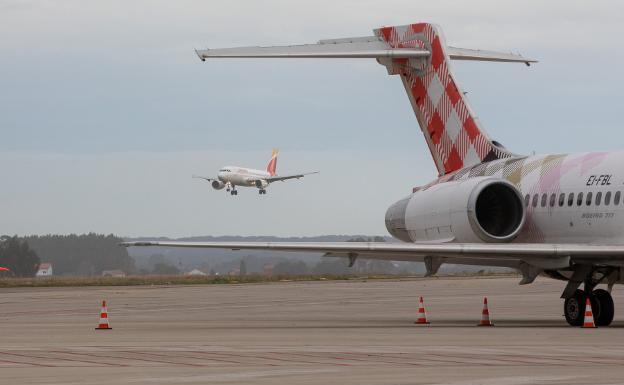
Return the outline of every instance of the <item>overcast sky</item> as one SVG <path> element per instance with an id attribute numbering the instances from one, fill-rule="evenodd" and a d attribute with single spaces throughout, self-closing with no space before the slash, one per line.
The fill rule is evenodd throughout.
<path id="1" fill-rule="evenodd" d="M 288 0 L 168 1 L 0 0 L 0 163 L 3 167 L 0 188 L 0 234 L 26 234 L 102 232 L 125 236 L 256 235 L 387 234 L 382 220 L 387 206 L 436 176 L 435 169 L 399 79 L 390 76 L 374 60 L 298 61 L 225 60 L 201 63 L 192 48 L 315 42 L 319 39 L 371 34 L 372 28 L 422 21 L 434 22 L 443 26 L 449 45 L 518 52 L 541 61 L 532 67 L 499 63 L 453 63 L 458 80 L 489 134 L 517 153 L 539 153 L 614 150 L 623 147 L 624 137 L 621 122 L 624 59 L 620 39 L 624 34 L 624 1 L 450 1 Z M 321 174 L 270 186 L 267 196 L 260 197 L 254 189 L 242 189 L 236 198 L 190 177 L 193 173 L 211 175 L 225 163 L 264 168 L 273 146 L 281 149 L 277 172 L 320 170 Z"/>

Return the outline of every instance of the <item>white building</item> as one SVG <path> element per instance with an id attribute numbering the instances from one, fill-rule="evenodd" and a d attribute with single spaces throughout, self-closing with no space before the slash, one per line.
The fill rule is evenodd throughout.
<path id="1" fill-rule="evenodd" d="M 186 273 L 186 275 L 193 276 L 204 276 L 208 275 L 204 272 L 198 269 L 194 269 Z"/>
<path id="2" fill-rule="evenodd" d="M 102 271 L 102 276 L 107 277 L 117 277 L 117 278 L 126 276 L 125 272 L 124 272 L 120 270 L 106 270 Z"/>
<path id="3" fill-rule="evenodd" d="M 41 263 L 35 277 L 39 277 L 52 276 L 53 274 L 52 264 L 50 263 Z"/>

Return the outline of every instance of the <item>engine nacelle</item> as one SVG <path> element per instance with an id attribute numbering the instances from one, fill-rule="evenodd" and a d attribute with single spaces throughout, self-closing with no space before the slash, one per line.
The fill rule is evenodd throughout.
<path id="1" fill-rule="evenodd" d="M 225 183 L 221 181 L 215 180 L 214 179 L 211 183 L 211 186 L 216 190 L 220 190 L 224 188 L 225 187 Z"/>
<path id="2" fill-rule="evenodd" d="M 490 177 L 479 177 L 466 180 L 441 183 L 416 192 L 391 206 L 386 213 L 386 226 L 391 235 L 406 242 L 509 242 L 515 238 L 523 227 L 525 219 L 525 208 L 523 198 L 517 188 L 506 180 Z"/>
<path id="3" fill-rule="evenodd" d="M 267 187 L 269 183 L 265 180 L 264 179 L 260 179 L 255 181 L 255 186 L 260 189 L 263 189 Z"/>

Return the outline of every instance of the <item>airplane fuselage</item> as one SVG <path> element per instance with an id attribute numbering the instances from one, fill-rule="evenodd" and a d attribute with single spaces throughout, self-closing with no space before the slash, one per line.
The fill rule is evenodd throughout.
<path id="1" fill-rule="evenodd" d="M 256 180 L 268 178 L 272 176 L 266 171 L 235 166 L 225 166 L 218 171 L 217 178 L 222 182 L 234 186 L 239 186 L 256 187 Z"/>
<path id="2" fill-rule="evenodd" d="M 407 242 L 486 242 L 553 243 L 624 244 L 624 176 L 621 171 L 624 163 L 624 152 L 603 152 L 563 155 L 549 155 L 522 157 L 497 160 L 466 168 L 442 177 L 423 187 L 415 188 L 410 196 L 399 201 L 389 208 L 386 215 L 386 226 L 394 237 Z M 475 209 L 468 196 L 478 183 L 503 180 L 516 188 L 524 208 L 524 219 L 514 236 L 504 239 L 480 239 L 479 234 L 473 234 L 474 224 L 468 218 Z M 500 216 L 509 215 L 502 211 Z"/>

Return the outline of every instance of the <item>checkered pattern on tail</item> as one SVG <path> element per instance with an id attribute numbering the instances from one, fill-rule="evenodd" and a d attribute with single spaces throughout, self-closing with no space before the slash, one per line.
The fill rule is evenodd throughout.
<path id="1" fill-rule="evenodd" d="M 440 175 L 444 175 L 480 163 L 514 156 L 513 154 L 495 145 L 489 138 L 470 109 L 464 96 L 460 91 L 449 68 L 449 58 L 446 52 L 446 43 L 438 26 L 426 23 L 401 26 L 385 27 L 375 30 L 375 34 L 393 48 L 421 48 L 429 50 L 431 54 L 428 59 L 378 59 L 379 63 L 386 66 L 389 74 L 399 74 L 402 80 Z"/>

